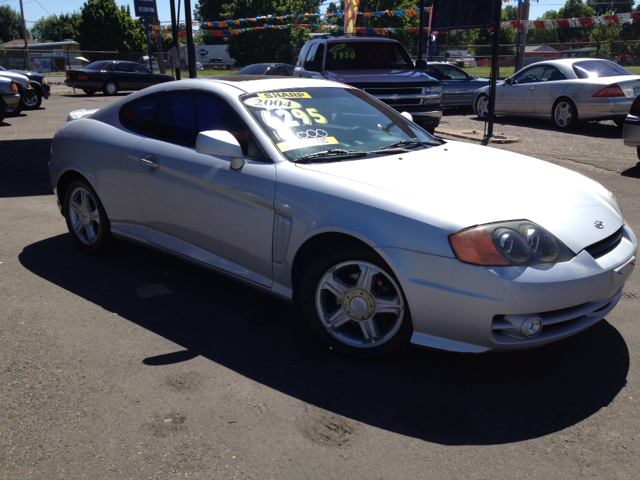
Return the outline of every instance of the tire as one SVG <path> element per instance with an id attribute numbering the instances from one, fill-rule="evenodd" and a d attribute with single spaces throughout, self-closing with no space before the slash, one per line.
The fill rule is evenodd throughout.
<path id="1" fill-rule="evenodd" d="M 16 106 L 12 109 L 8 108 L 5 104 L 5 111 L 6 117 L 13 117 L 18 115 L 22 112 L 24 105 L 24 103 L 22 99 L 21 99 Z"/>
<path id="2" fill-rule="evenodd" d="M 38 109 L 41 105 L 43 98 L 42 93 L 38 90 L 34 88 L 34 90 L 30 98 L 22 98 L 23 108 L 26 110 L 34 110 Z"/>
<path id="3" fill-rule="evenodd" d="M 358 247 L 345 245 L 325 249 L 312 260 L 303 275 L 300 287 L 299 301 L 302 311 L 313 327 L 332 348 L 354 357 L 374 357 L 389 353 L 408 343 L 412 330 L 411 318 L 405 298 L 397 280 L 386 263 L 377 254 Z"/>
<path id="4" fill-rule="evenodd" d="M 118 91 L 118 86 L 116 82 L 112 80 L 108 80 L 103 86 L 103 93 L 110 96 L 115 95 Z"/>
<path id="5" fill-rule="evenodd" d="M 637 156 L 640 161 L 640 147 L 637 147 Z"/>
<path id="6" fill-rule="evenodd" d="M 487 95 L 480 95 L 476 100 L 475 106 L 476 114 L 480 119 L 486 119 L 489 114 L 489 99 Z"/>
<path id="7" fill-rule="evenodd" d="M 4 120 L 6 115 L 6 106 L 4 102 L 5 101 L 0 100 L 0 122 L 1 124 Z"/>
<path id="8" fill-rule="evenodd" d="M 567 98 L 560 98 L 555 103 L 552 110 L 552 119 L 556 126 L 561 129 L 570 129 L 574 127 L 578 124 L 578 112 L 574 102 Z"/>
<path id="9" fill-rule="evenodd" d="M 82 90 L 86 95 L 90 96 L 95 94 L 96 92 L 96 90 L 95 89 L 83 88 Z"/>
<path id="10" fill-rule="evenodd" d="M 113 240 L 110 231 L 110 224 L 105 211 L 97 195 L 91 186 L 85 180 L 79 180 L 71 183 L 66 190 L 63 207 L 63 212 L 68 229 L 75 244 L 83 253 L 94 255 L 105 254 L 111 247 Z"/>

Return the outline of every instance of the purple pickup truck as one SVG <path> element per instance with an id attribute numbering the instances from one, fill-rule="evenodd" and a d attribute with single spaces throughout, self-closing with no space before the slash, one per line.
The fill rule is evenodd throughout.
<path id="1" fill-rule="evenodd" d="M 380 37 L 370 37 L 326 36 L 322 35 L 311 39 L 301 49 L 293 75 L 299 77 L 326 79 L 347 84 L 363 90 L 400 112 L 406 111 L 412 115 L 415 122 L 432 133 L 439 124 L 442 114 L 441 98 L 442 87 L 440 82 L 422 71 L 416 69 L 406 49 L 396 40 Z"/>

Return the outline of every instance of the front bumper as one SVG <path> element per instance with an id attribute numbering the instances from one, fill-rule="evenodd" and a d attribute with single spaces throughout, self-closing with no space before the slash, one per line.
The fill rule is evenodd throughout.
<path id="1" fill-rule="evenodd" d="M 12 109 L 13 109 L 18 106 L 19 102 L 21 101 L 21 97 L 19 93 L 15 92 L 17 93 L 8 94 L 4 94 L 2 95 L 2 99 L 7 108 Z"/>
<path id="2" fill-rule="evenodd" d="M 479 267 L 463 263 L 457 260 L 393 248 L 382 248 L 381 253 L 392 266 L 403 288 L 411 312 L 413 327 L 412 343 L 453 351 L 478 353 L 493 350 L 516 350 L 536 347 L 567 337 L 587 328 L 600 320 L 614 308 L 621 295 L 622 286 L 634 269 L 637 241 L 632 231 L 625 225 L 621 241 L 614 249 L 597 259 L 584 250 L 567 262 L 526 267 Z M 507 319 L 524 315 L 537 315 L 543 320 L 542 332 L 531 338 L 511 336 Z"/>

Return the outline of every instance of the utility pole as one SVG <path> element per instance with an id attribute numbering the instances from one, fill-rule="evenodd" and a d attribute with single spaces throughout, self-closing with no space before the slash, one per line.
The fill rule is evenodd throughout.
<path id="1" fill-rule="evenodd" d="M 24 53 L 25 71 L 31 71 L 30 63 L 30 59 L 29 55 L 28 46 L 25 17 L 24 19 L 23 1 L 20 0 L 20 4 L 23 32 L 24 44 L 24 48 L 23 55 Z"/>
<path id="2" fill-rule="evenodd" d="M 179 31 L 178 26 L 176 20 L 176 15 L 175 4 L 174 0 L 170 0 L 171 19 L 172 29 L 173 45 L 174 43 L 173 49 L 172 60 L 176 75 L 175 75 L 177 80 L 181 80 L 180 62 L 179 37 Z M 176 59 L 176 55 L 177 57 L 177 62 Z"/>
<path id="3" fill-rule="evenodd" d="M 190 0 L 185 0 L 184 7 L 185 5 L 185 18 L 186 28 L 187 48 L 188 64 L 189 74 L 189 78 L 196 78 L 197 76 L 195 65 L 195 50 L 193 40 L 193 30 L 191 10 L 191 5 Z"/>
<path id="4" fill-rule="evenodd" d="M 525 53 L 527 29 L 519 27 L 517 35 L 517 60 L 515 70 L 516 72 L 523 68 Z M 529 20 L 530 4 L 530 0 L 524 0 L 524 3 L 518 3 L 518 26 Z"/>

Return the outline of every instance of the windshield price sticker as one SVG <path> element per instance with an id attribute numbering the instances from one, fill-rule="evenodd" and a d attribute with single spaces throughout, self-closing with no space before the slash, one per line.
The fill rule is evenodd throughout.
<path id="1" fill-rule="evenodd" d="M 257 96 L 262 99 L 293 99 L 308 98 L 312 98 L 308 93 L 304 92 L 269 92 L 267 93 L 258 93 Z"/>
<path id="2" fill-rule="evenodd" d="M 304 110 L 297 108 L 292 108 L 291 110 L 281 109 L 265 109 L 260 112 L 262 120 L 266 125 L 274 129 L 288 128 L 297 127 L 303 125 L 312 125 L 314 122 L 318 124 L 327 124 L 328 122 L 326 118 L 317 112 L 316 108 L 308 108 Z"/>
<path id="3" fill-rule="evenodd" d="M 337 44 L 333 46 L 329 49 L 329 52 L 332 53 L 336 52 L 345 48 L 346 44 L 342 43 L 341 44 Z"/>
<path id="4" fill-rule="evenodd" d="M 299 109 L 302 107 L 300 103 L 291 100 L 281 99 L 265 99 L 253 97 L 244 101 L 245 105 L 252 107 L 270 109 Z"/>
<path id="5" fill-rule="evenodd" d="M 284 152 L 292 150 L 311 147 L 315 146 L 332 145 L 339 144 L 339 141 L 334 137 L 318 137 L 314 138 L 310 138 L 286 141 L 277 144 L 277 146 L 281 152 Z"/>

